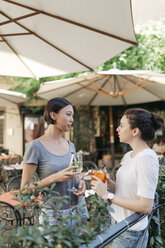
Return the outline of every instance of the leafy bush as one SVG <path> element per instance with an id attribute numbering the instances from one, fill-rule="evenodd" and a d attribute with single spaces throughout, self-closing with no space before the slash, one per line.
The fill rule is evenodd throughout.
<path id="1" fill-rule="evenodd" d="M 162 206 L 158 211 L 157 213 L 160 215 L 158 219 L 158 217 L 156 213 L 153 215 L 149 230 L 150 236 L 149 243 L 148 247 L 153 248 L 161 248 L 165 247 L 165 206 Z M 163 166 L 160 166 L 159 179 L 157 189 L 157 191 L 159 195 L 159 204 L 161 204 L 165 203 L 165 166 L 161 165 Z"/>
<path id="2" fill-rule="evenodd" d="M 75 224 L 72 226 L 69 225 L 71 216 L 61 216 L 56 215 L 57 220 L 57 224 L 53 226 L 50 226 L 48 220 L 46 215 L 44 219 L 44 224 L 39 224 L 38 221 L 33 225 L 25 225 L 18 228 L 7 233 L 0 238 L 0 247 L 3 248 L 70 248 L 76 248 L 83 244 L 87 244 L 99 234 L 109 227 L 110 223 L 110 210 L 113 210 L 108 208 L 107 202 L 94 195 L 87 198 L 87 204 L 89 212 L 89 220 L 83 218 L 78 215 L 74 217 L 72 215 L 72 219 Z M 150 235 L 149 241 L 148 248 L 161 248 L 165 247 L 165 206 L 160 209 L 160 218 L 154 215 L 151 222 L 149 231 Z M 37 216 L 41 213 L 43 205 L 37 203 L 36 198 L 42 193 L 44 194 L 45 192 L 49 195 L 53 189 L 54 185 L 49 188 L 40 189 L 36 184 L 37 188 L 34 192 L 28 191 L 25 195 L 21 189 L 15 198 L 20 202 L 21 205 L 31 205 L 31 214 L 32 216 L 36 215 Z M 165 167 L 162 166 L 160 169 L 160 173 L 157 191 L 159 194 L 159 203 L 161 204 L 165 202 Z M 49 201 L 52 200 L 61 199 L 61 203 L 68 200 L 67 197 L 60 197 L 57 193 L 57 196 L 52 198 L 48 197 Z M 24 210 L 26 215 L 27 215 L 28 210 L 25 206 Z M 3 231 L 4 226 L 0 227 Z M 161 232 L 159 234 L 159 229 Z"/>
<path id="3" fill-rule="evenodd" d="M 66 247 L 74 248 L 78 247 L 82 244 L 87 244 L 90 240 L 95 238 L 97 234 L 105 230 L 109 226 L 110 222 L 110 216 L 106 201 L 99 199 L 94 195 L 87 199 L 88 203 L 89 211 L 89 216 L 90 216 L 88 220 L 77 215 L 74 218 L 72 215 L 72 220 L 76 223 L 72 226 L 69 224 L 71 216 L 70 215 L 64 216 L 56 215 L 57 224 L 50 226 L 48 222 L 47 216 L 45 214 L 44 220 L 44 224 L 40 224 L 36 222 L 34 225 L 25 225 L 18 228 L 7 233 L 0 238 L 0 247 L 3 248 L 40 248 L 44 247 L 53 248 L 68 248 Z M 37 204 L 36 198 L 42 193 L 50 194 L 54 186 L 53 184 L 50 188 L 45 188 L 42 190 L 37 187 L 37 190 L 32 192 L 28 191 L 25 195 L 21 189 L 15 198 L 20 202 L 20 204 L 26 205 L 30 205 L 32 210 L 32 215 L 37 212 L 39 215 L 42 210 L 42 204 Z M 61 197 L 57 195 L 53 200 L 61 198 L 61 202 L 68 199 L 65 197 Z M 50 201 L 53 199 L 48 197 Z M 26 206 L 25 209 L 26 212 Z M 27 214 L 27 212 L 24 213 Z"/>
<path id="4" fill-rule="evenodd" d="M 164 64 L 165 58 L 165 24 L 164 26 L 165 19 L 164 19 L 157 22 L 153 21 L 151 21 L 142 25 L 138 25 L 136 29 L 136 37 L 139 44 L 138 46 L 133 46 L 120 54 L 116 56 L 99 67 L 100 70 L 108 70 L 114 67 L 116 67 L 121 70 L 142 70 L 161 71 L 165 71 L 165 62 Z"/>

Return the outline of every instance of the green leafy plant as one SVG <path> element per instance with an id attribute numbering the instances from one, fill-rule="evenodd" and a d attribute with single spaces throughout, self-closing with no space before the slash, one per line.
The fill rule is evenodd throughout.
<path id="1" fill-rule="evenodd" d="M 102 200 L 95 196 L 93 196 L 88 199 L 88 204 L 89 214 L 90 218 L 88 220 L 79 216 L 80 215 L 72 216 L 69 215 L 63 216 L 57 214 L 56 217 L 57 223 L 51 227 L 49 224 L 48 219 L 46 215 L 44 217 L 44 222 L 42 225 L 37 222 L 33 225 L 26 225 L 16 228 L 16 229 L 4 234 L 3 237 L 0 237 L 0 242 L 2 248 L 46 248 L 44 247 L 53 248 L 76 248 L 83 244 L 88 244 L 90 240 L 95 238 L 97 234 L 105 230 L 110 224 L 110 215 L 109 210 L 107 207 L 107 202 Z M 19 191 L 16 197 L 20 204 L 26 206 L 26 205 L 30 205 L 34 215 L 34 208 L 36 213 L 40 214 L 42 210 L 43 205 L 37 203 L 36 199 L 41 193 L 44 194 L 46 193 L 48 197 L 48 201 L 52 200 L 56 201 L 56 199 L 63 201 L 67 201 L 67 197 L 60 197 L 57 193 L 57 196 L 50 198 L 50 194 L 54 187 L 54 185 L 48 188 L 40 189 L 36 183 L 36 190 L 32 191 L 28 190 L 24 194 L 24 189 Z M 71 218 L 75 225 L 70 225 Z M 27 214 L 25 207 L 25 214 Z"/>
<path id="2" fill-rule="evenodd" d="M 150 237 L 149 240 L 149 246 L 147 247 L 154 248 L 161 248 L 165 247 L 165 206 L 162 206 L 159 210 L 160 215 L 159 219 L 155 214 L 153 215 L 149 230 Z M 159 179 L 157 187 L 157 191 L 159 195 L 159 204 L 165 203 L 165 166 L 161 164 L 159 174 Z"/>
<path id="3" fill-rule="evenodd" d="M 157 22 L 151 21 L 142 25 L 138 25 L 136 28 L 136 37 L 139 44 L 138 46 L 134 46 L 128 49 L 112 59 L 108 61 L 101 66 L 100 65 L 99 70 L 108 70 L 115 67 L 122 70 L 142 70 L 165 71 L 165 62 L 164 64 L 165 58 L 165 19 L 164 19 Z"/>

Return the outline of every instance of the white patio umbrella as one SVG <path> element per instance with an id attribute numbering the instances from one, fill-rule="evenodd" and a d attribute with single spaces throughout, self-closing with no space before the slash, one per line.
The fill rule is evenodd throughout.
<path id="1" fill-rule="evenodd" d="M 73 104 L 85 105 L 110 106 L 110 112 L 109 110 L 110 120 L 110 141 L 112 149 L 112 159 L 114 159 L 114 139 L 112 106 L 122 105 L 126 105 L 160 101 L 165 101 L 165 73 L 160 73 L 145 71 L 122 71 L 115 69 L 111 69 L 113 70 L 99 72 L 98 74 L 92 74 L 85 77 L 73 78 L 43 83 L 38 91 L 37 95 L 48 100 L 56 96 L 66 98 Z"/>
<path id="2" fill-rule="evenodd" d="M 126 105 L 151 102 L 165 100 L 165 73 L 160 73 L 145 71 L 129 71 L 122 71 L 114 69 L 107 71 L 103 71 L 96 74 L 91 74 L 85 77 L 70 78 L 68 79 L 46 82 L 42 84 L 37 94 L 39 96 L 46 99 L 50 99 L 56 96 L 63 97 L 67 99 L 72 102 L 72 104 L 86 105 L 103 106 L 109 106 Z"/>
<path id="3" fill-rule="evenodd" d="M 110 59 L 131 46 L 137 44 L 134 31 L 133 25 L 131 5 L 131 0 L 52 0 L 27 0 L 0 0 L 0 75 L 4 75 L 39 78 L 58 75 L 73 72 L 77 72 L 96 69 L 96 67 Z"/>
<path id="4" fill-rule="evenodd" d="M 27 99 L 25 94 L 21 93 L 8 90 L 2 89 L 0 89 L 0 106 L 6 105 L 9 104 L 19 104 L 25 102 Z"/>

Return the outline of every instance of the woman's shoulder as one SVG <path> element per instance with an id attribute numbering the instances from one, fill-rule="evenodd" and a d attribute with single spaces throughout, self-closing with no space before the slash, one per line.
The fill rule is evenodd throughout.
<path id="1" fill-rule="evenodd" d="M 38 139 L 34 139 L 36 140 L 33 140 L 27 143 L 27 146 L 26 144 L 27 149 L 32 149 L 30 148 L 34 149 L 38 149 L 39 142 Z"/>
<path id="2" fill-rule="evenodd" d="M 69 143 L 70 150 L 71 152 L 75 152 L 75 147 L 74 143 L 69 140 L 66 141 Z"/>
<path id="3" fill-rule="evenodd" d="M 138 154 L 137 161 L 138 167 L 137 165 L 138 170 L 145 171 L 150 171 L 152 175 L 154 172 L 155 174 L 156 175 L 159 170 L 159 161 L 157 155 L 154 150 L 153 150 L 149 148 L 142 151 L 142 152 Z"/>
<path id="4" fill-rule="evenodd" d="M 158 160 L 157 154 L 156 153 L 153 149 L 149 148 L 145 149 L 141 152 L 139 153 L 137 157 L 138 157 L 138 159 L 142 160 L 151 161 L 152 160 L 157 162 Z"/>
<path id="5" fill-rule="evenodd" d="M 36 140 L 34 140 L 32 141 L 28 143 L 27 143 L 24 156 L 24 163 L 33 163 L 37 164 L 37 160 L 40 155 L 39 146 L 37 145 L 38 141 Z"/>
<path id="6" fill-rule="evenodd" d="M 156 152 L 152 149 L 150 148 L 146 148 L 148 149 L 144 149 L 141 153 L 138 154 L 141 156 L 146 155 L 157 156 Z"/>

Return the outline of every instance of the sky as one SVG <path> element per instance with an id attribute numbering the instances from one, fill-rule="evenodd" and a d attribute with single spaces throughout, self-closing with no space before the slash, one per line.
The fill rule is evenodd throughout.
<path id="1" fill-rule="evenodd" d="M 134 24 L 136 28 L 137 23 L 138 24 L 142 24 L 147 22 L 151 20 L 159 21 L 161 18 L 165 18 L 165 0 L 132 0 L 132 5 Z"/>

